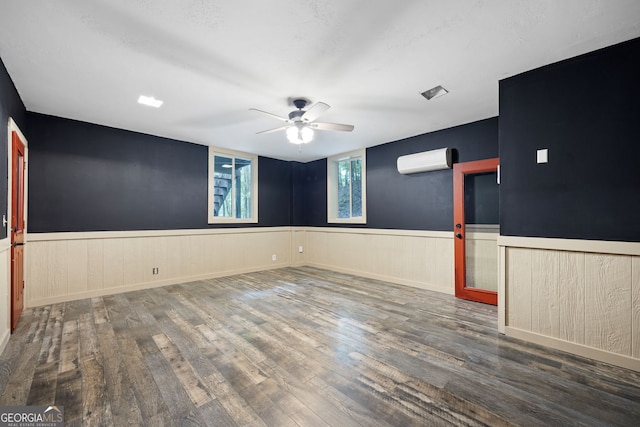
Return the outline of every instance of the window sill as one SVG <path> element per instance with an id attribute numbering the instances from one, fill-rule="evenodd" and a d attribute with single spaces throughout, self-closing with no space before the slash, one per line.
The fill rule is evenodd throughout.
<path id="1" fill-rule="evenodd" d="M 258 223 L 258 219 L 248 219 L 242 218 L 244 219 L 226 218 L 217 218 L 212 220 L 211 217 L 208 222 L 208 224 L 212 225 L 217 224 L 254 224 Z"/>
<path id="2" fill-rule="evenodd" d="M 360 217 L 356 218 L 343 219 L 333 218 L 329 218 L 327 222 L 331 224 L 366 224 L 366 217 Z"/>

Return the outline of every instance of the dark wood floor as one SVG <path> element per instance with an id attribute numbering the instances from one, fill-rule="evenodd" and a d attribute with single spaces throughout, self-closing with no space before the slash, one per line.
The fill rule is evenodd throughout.
<path id="1" fill-rule="evenodd" d="M 530 345 L 498 335 L 495 307 L 458 300 L 451 296 L 309 268 L 288 268 L 27 309 L 0 360 L 0 405 L 64 405 L 67 425 L 128 425 L 291 426 L 537 425 L 640 425 L 640 373 Z"/>

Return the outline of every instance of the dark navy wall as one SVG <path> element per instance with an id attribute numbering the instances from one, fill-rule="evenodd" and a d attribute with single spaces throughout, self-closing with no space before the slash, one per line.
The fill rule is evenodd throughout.
<path id="1" fill-rule="evenodd" d="M 640 241 L 640 131 L 640 38 L 631 41 L 525 73 L 500 82 L 500 151 L 502 179 L 500 187 L 501 233 L 505 235 L 607 240 Z M 549 163 L 536 165 L 536 149 L 549 148 Z"/>
<path id="2" fill-rule="evenodd" d="M 1 59 L 0 60 L 0 153 L 4 153 L 0 158 L 0 215 L 5 214 L 8 218 L 10 214 L 7 210 L 7 200 L 8 196 L 7 192 L 8 180 L 7 158 L 8 148 L 8 118 L 13 118 L 23 134 L 28 138 L 26 127 L 26 111 L 21 99 Z M 0 227 L 0 238 L 7 238 L 7 229 L 4 227 Z"/>
<path id="3" fill-rule="evenodd" d="M 214 226 L 207 224 L 207 188 L 208 148 L 204 146 L 40 114 L 28 113 L 29 149 L 29 199 L 28 204 L 29 232 L 98 231 L 205 228 Z M 259 162 L 259 226 L 272 226 L 289 225 L 291 220 L 290 202 L 291 170 L 289 162 L 260 157 Z"/>
<path id="4" fill-rule="evenodd" d="M 30 155 L 29 182 L 29 232 L 101 231 L 206 228 L 217 226 L 207 224 L 207 147 L 123 130 L 28 112 Z M 452 147 L 460 162 L 497 156 L 497 117 L 376 147 L 367 149 L 368 221 L 365 227 L 430 230 L 450 230 L 452 218 L 452 174 L 450 170 L 404 176 L 396 171 L 396 158 L 401 155 L 443 147 Z M 289 162 L 259 157 L 259 226 L 331 226 L 327 222 L 326 194 L 327 190 L 326 159 L 307 163 Z"/>
<path id="5" fill-rule="evenodd" d="M 367 224 L 361 227 L 374 228 L 427 230 L 451 230 L 453 219 L 453 191 L 452 170 L 447 170 L 407 175 L 398 174 L 396 163 L 398 156 L 447 147 L 454 149 L 454 160 L 461 162 L 498 157 L 498 121 L 496 117 L 373 147 L 367 149 Z M 302 165 L 304 170 L 297 174 L 297 180 L 304 183 L 299 191 L 294 193 L 303 199 L 307 210 L 306 225 L 315 226 L 337 226 L 327 222 L 326 166 L 326 159 Z"/>
<path id="6" fill-rule="evenodd" d="M 292 166 L 291 162 L 264 157 L 259 157 L 259 174 L 258 178 L 259 206 L 259 221 L 258 226 L 290 226 L 291 224 L 293 215 L 292 210 Z"/>
<path id="7" fill-rule="evenodd" d="M 327 222 L 327 159 L 321 159 L 316 161 L 305 163 L 296 163 L 294 167 L 293 197 L 294 203 L 294 217 L 293 225 L 300 226 L 324 226 Z"/>

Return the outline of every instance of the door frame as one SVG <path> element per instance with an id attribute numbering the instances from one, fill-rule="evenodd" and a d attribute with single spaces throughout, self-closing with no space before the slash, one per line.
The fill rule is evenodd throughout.
<path id="1" fill-rule="evenodd" d="M 15 330 L 24 309 L 24 273 L 25 269 L 24 260 L 24 228 L 25 186 L 24 182 L 26 175 L 26 147 L 20 136 L 17 132 L 12 131 L 12 164 L 11 173 L 12 179 L 19 178 L 12 182 L 11 191 L 12 195 L 11 218 L 12 228 L 6 232 L 11 235 L 11 264 L 10 268 L 11 272 L 11 331 Z"/>
<path id="2" fill-rule="evenodd" d="M 454 209 L 454 221 L 453 225 L 454 233 L 455 292 L 457 298 L 465 299 L 493 305 L 497 305 L 497 292 L 483 289 L 468 287 L 466 285 L 466 251 L 465 247 L 466 237 L 464 207 L 464 177 L 468 174 L 497 171 L 499 166 L 499 158 L 491 158 L 487 159 L 453 164 L 453 171 Z"/>
<path id="3" fill-rule="evenodd" d="M 7 198 L 6 227 L 7 237 L 1 240 L 0 255 L 5 254 L 5 261 L 7 266 L 6 277 L 0 279 L 0 287 L 6 282 L 7 295 L 6 308 L 7 306 L 6 324 L 9 330 L 11 330 L 12 302 L 12 284 L 11 239 L 11 230 L 13 226 L 11 215 L 13 207 L 12 197 L 13 181 L 12 176 L 13 152 L 12 133 L 16 132 L 24 145 L 25 149 L 24 158 L 25 164 L 24 175 L 24 203 L 23 207 L 24 217 L 24 241 L 28 241 L 28 220 L 27 216 L 28 210 L 28 160 L 29 154 L 28 141 L 16 123 L 13 118 L 9 118 L 7 129 Z M 26 268 L 28 253 L 25 245 L 24 256 L 24 273 L 25 291 L 23 295 L 24 306 L 27 307 L 28 273 Z M 0 349 L 4 343 L 0 342 Z"/>

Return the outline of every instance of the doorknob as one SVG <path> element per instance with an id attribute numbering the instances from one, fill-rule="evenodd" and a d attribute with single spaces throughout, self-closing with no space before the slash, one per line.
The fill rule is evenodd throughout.
<path id="1" fill-rule="evenodd" d="M 462 239 L 462 234 L 460 233 L 456 233 L 455 236 L 456 238 L 461 239 Z"/>
<path id="2" fill-rule="evenodd" d="M 462 228 L 461 227 L 461 224 L 459 223 L 454 226 L 458 229 Z"/>

